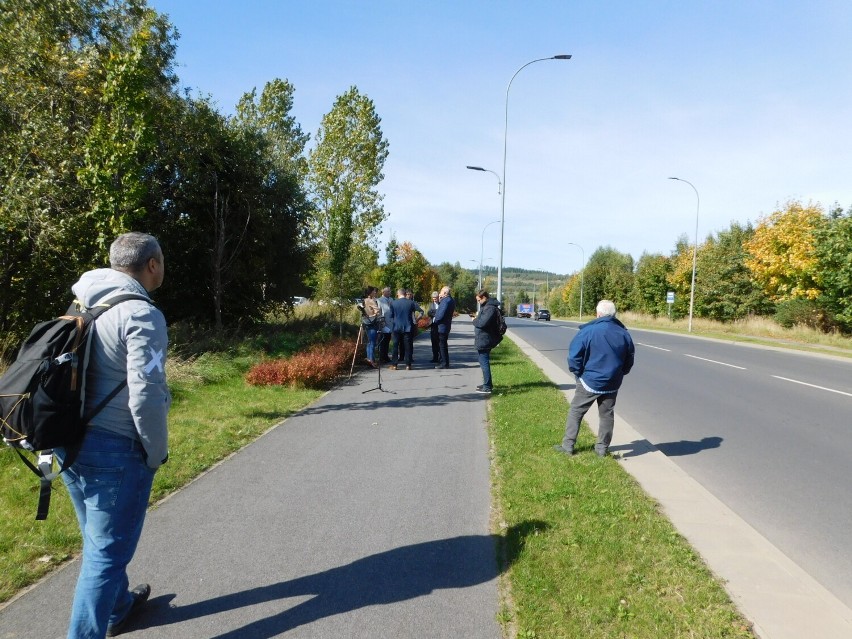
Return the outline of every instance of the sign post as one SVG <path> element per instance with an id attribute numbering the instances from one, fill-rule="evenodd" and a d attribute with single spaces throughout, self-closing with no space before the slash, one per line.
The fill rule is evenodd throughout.
<path id="1" fill-rule="evenodd" d="M 667 294 L 666 299 L 668 306 L 668 312 L 670 320 L 672 316 L 672 306 L 674 302 L 675 298 L 675 293 L 672 291 L 668 291 Z"/>

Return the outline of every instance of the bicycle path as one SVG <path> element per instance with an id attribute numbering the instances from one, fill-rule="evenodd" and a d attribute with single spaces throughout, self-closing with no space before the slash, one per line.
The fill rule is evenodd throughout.
<path id="1" fill-rule="evenodd" d="M 449 342 L 452 368 L 434 370 L 428 334 L 415 341 L 414 371 L 381 369 L 381 391 L 376 370 L 363 370 L 150 510 L 137 554 L 129 568 L 131 584 L 150 582 L 153 592 L 145 610 L 123 635 L 129 638 L 185 639 L 294 637 L 499 639 L 496 540 L 490 532 L 490 478 L 485 396 L 473 392 L 482 379 L 472 342 L 473 327 L 465 317 L 455 320 Z M 75 560 L 0 610 L 0 639 L 64 638 L 79 562 Z"/>

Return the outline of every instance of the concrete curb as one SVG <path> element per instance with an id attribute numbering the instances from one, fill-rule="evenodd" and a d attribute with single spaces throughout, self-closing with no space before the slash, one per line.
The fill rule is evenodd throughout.
<path id="1" fill-rule="evenodd" d="M 852 635 L 852 610 L 810 576 L 759 533 L 661 452 L 616 414 L 613 446 L 632 448 L 642 454 L 619 459 L 619 463 L 633 476 L 650 496 L 658 501 L 672 523 L 702 557 L 710 569 L 719 577 L 735 604 L 752 623 L 755 634 L 762 639 L 801 639 L 805 637 L 824 639 L 849 639 Z M 573 387 L 564 391 L 569 403 L 573 395 L 574 377 L 546 358 L 510 330 L 507 334 L 554 384 Z M 597 432 L 598 414 L 592 409 L 585 418 L 593 432 Z"/>

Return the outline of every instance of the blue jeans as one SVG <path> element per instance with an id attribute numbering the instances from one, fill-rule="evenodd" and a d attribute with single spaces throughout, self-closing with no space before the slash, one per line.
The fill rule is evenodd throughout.
<path id="1" fill-rule="evenodd" d="M 376 345 L 377 337 L 377 330 L 372 328 L 366 329 L 367 337 L 366 352 L 366 356 L 367 360 L 371 361 L 375 361 L 374 357 Z"/>
<path id="2" fill-rule="evenodd" d="M 75 461 L 62 475 L 75 509 L 83 539 L 83 556 L 72 608 L 68 639 L 99 639 L 105 637 L 108 626 L 121 621 L 129 613 L 133 600 L 130 593 L 126 569 L 134 554 L 141 534 L 155 472 L 146 465 L 141 444 L 129 438 L 97 429 L 89 429 Z M 56 455 L 60 462 L 64 459 L 65 451 L 57 448 Z"/>
<path id="3" fill-rule="evenodd" d="M 489 389 L 492 389 L 492 381 L 490 365 L 490 349 L 486 350 L 478 350 L 478 358 L 480 366 L 482 370 L 483 378 L 483 386 Z"/>

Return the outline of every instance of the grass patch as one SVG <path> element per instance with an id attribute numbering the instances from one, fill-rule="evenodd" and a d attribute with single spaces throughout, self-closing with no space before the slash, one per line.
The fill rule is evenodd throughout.
<path id="1" fill-rule="evenodd" d="M 490 405 L 494 495 L 498 510 L 495 532 L 523 531 L 506 537 L 501 554 L 509 564 L 501 579 L 504 600 L 499 617 L 507 636 L 524 638 L 594 638 L 629 637 L 639 639 L 690 637 L 714 638 L 752 637 L 749 622 L 741 616 L 716 578 L 630 475 L 612 458 L 600 459 L 593 453 L 594 437 L 585 426 L 576 445 L 579 454 L 569 459 L 552 451 L 552 446 L 561 441 L 568 409 L 564 396 L 509 339 L 492 353 L 492 366 L 501 391 L 493 396 Z"/>
<path id="2" fill-rule="evenodd" d="M 265 331 L 251 336 L 231 336 L 217 340 L 187 337 L 178 354 L 172 351 L 167 362 L 167 373 L 173 398 L 169 419 L 170 460 L 156 473 L 151 499 L 153 503 L 183 486 L 216 463 L 255 439 L 275 424 L 312 402 L 325 391 L 315 389 L 249 386 L 243 377 L 252 364 L 269 355 L 279 356 L 296 352 L 313 339 L 323 339 L 329 331 L 324 324 L 297 318 L 298 330 L 283 324 L 267 326 Z M 61 478 L 55 481 L 50 513 L 46 521 L 36 523 L 35 516 L 38 499 L 38 480 L 20 461 L 13 449 L 2 445 L 0 452 L 0 533 L 0 602 L 4 602 L 79 552 L 81 540 L 73 508 Z M 189 334 L 189 329 L 177 327 L 179 335 Z M 214 350 L 198 354 L 200 346 Z M 195 352 L 188 346 L 196 343 Z"/>

